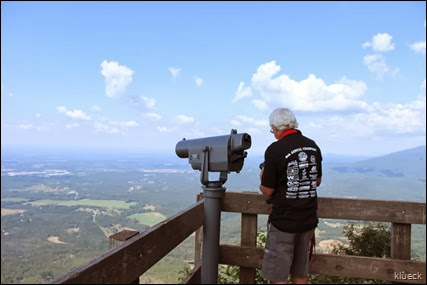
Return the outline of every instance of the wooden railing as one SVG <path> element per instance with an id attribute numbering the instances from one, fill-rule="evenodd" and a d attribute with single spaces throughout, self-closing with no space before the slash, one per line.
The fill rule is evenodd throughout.
<path id="1" fill-rule="evenodd" d="M 320 218 L 326 218 L 371 221 L 389 222 L 392 226 L 391 259 L 325 254 L 314 254 L 314 261 L 310 266 L 310 274 L 324 274 L 324 275 L 386 280 L 417 284 L 425 284 L 426 263 L 410 260 L 411 248 L 411 224 L 426 224 L 426 203 L 332 198 L 319 198 L 318 214 Z M 191 234 L 196 231 L 195 258 L 195 267 L 182 283 L 187 284 L 200 284 L 201 260 L 200 256 L 202 237 L 203 211 L 204 201 L 199 194 L 198 202 L 186 210 L 153 227 L 148 232 L 119 234 L 121 241 L 113 241 L 109 244 L 114 248 L 53 282 L 57 284 L 90 284 L 94 283 L 115 284 L 128 284 L 137 282 L 139 277 Z M 257 214 L 267 214 L 267 206 L 262 195 L 255 193 L 246 193 L 226 192 L 221 211 L 242 213 L 241 228 L 241 245 L 220 245 L 220 263 L 240 266 L 240 283 L 245 284 L 254 283 L 256 268 L 260 268 L 263 255 L 263 248 L 256 247 L 257 225 Z M 414 280 L 419 275 L 421 279 Z M 409 279 L 408 274 L 414 278 Z M 406 276 L 406 280 L 401 279 Z"/>
<path id="2" fill-rule="evenodd" d="M 145 272 L 194 232 L 203 224 L 203 212 L 204 206 L 203 201 L 199 201 L 191 207 L 168 219 L 154 226 L 146 232 L 139 233 L 114 248 L 56 280 L 52 283 L 69 284 L 130 284 L 136 280 Z"/>

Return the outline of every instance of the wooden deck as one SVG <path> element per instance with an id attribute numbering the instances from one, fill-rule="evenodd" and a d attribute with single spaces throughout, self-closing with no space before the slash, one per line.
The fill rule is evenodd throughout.
<path id="1" fill-rule="evenodd" d="M 393 282 L 402 282 L 414 284 L 425 284 L 426 263 L 410 260 L 411 248 L 411 224 L 426 224 L 426 204 L 410 202 L 332 198 L 319 198 L 318 218 L 326 218 L 386 222 L 391 223 L 392 238 L 391 245 L 391 259 L 327 254 L 314 254 L 314 261 L 310 266 L 310 273 L 324 275 L 386 280 Z M 139 277 L 189 236 L 196 231 L 195 258 L 195 266 L 192 272 L 184 279 L 183 284 L 200 284 L 201 260 L 200 255 L 201 249 L 204 200 L 200 194 L 196 203 L 187 209 L 142 233 L 132 232 L 115 234 L 110 242 L 112 249 L 56 280 L 52 284 L 133 284 L 138 281 Z M 242 193 L 226 192 L 222 208 L 222 212 L 234 212 L 242 214 L 241 229 L 241 246 L 231 245 L 220 245 L 220 263 L 240 266 L 240 284 L 254 284 L 256 268 L 260 268 L 264 249 L 256 247 L 257 225 L 257 215 L 266 215 L 268 206 L 263 196 L 257 193 L 247 192 Z M 397 278 L 401 272 L 407 274 L 421 274 L 421 279 L 401 280 Z"/>

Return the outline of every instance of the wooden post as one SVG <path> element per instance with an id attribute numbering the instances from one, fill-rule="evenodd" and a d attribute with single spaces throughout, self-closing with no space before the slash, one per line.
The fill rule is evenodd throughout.
<path id="1" fill-rule="evenodd" d="M 116 233 L 110 236 L 109 237 L 109 249 L 111 249 L 116 247 L 123 243 L 125 241 L 129 239 L 139 233 L 138 231 L 123 230 L 121 231 Z"/>
<path id="2" fill-rule="evenodd" d="M 109 249 L 111 249 L 117 247 L 127 240 L 131 238 L 139 233 L 138 231 L 123 230 L 114 234 L 109 237 Z M 139 284 L 139 278 L 130 283 L 131 284 Z"/>
<path id="3" fill-rule="evenodd" d="M 396 259 L 407 260 L 411 260 L 411 224 L 396 223 L 392 223 L 391 230 L 392 237 L 391 240 L 391 258 Z"/>
<path id="4" fill-rule="evenodd" d="M 241 246 L 253 247 L 254 248 L 256 247 L 257 231 L 257 214 L 242 214 L 241 229 Z M 256 270 L 255 268 L 245 267 L 240 267 L 240 284 L 255 284 Z M 254 257 L 251 256 L 246 256 L 246 259 L 250 259 Z"/>
<path id="5" fill-rule="evenodd" d="M 203 237 L 203 226 L 200 227 L 200 228 L 196 230 L 195 237 L 195 254 L 194 263 L 195 263 L 194 267 L 197 267 L 200 263 L 201 265 L 201 252 Z M 197 202 L 203 199 L 204 197 L 203 193 L 199 193 L 196 198 Z"/>
<path id="6" fill-rule="evenodd" d="M 392 223 L 391 228 L 391 259 L 410 260 L 411 258 L 411 224 L 397 223 Z M 402 284 L 402 282 L 396 281 L 391 284 Z"/>

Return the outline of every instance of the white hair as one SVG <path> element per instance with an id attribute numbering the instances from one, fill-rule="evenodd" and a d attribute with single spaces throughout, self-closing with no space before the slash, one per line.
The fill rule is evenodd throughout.
<path id="1" fill-rule="evenodd" d="M 270 114 L 269 119 L 270 126 L 274 127 L 282 131 L 289 129 L 297 128 L 298 127 L 298 123 L 294 115 L 289 109 L 285 108 L 277 108 Z"/>

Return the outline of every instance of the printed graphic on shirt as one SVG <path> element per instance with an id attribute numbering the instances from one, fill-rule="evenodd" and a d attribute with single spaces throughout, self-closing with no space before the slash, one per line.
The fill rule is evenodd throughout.
<path id="1" fill-rule="evenodd" d="M 318 172 L 317 164 L 315 155 L 310 154 L 310 152 L 317 152 L 317 149 L 312 147 L 301 147 L 293 150 L 286 155 L 285 154 L 285 158 L 288 158 L 292 155 L 296 154 L 296 159 L 289 161 L 287 165 L 287 187 L 285 193 L 286 198 L 291 199 L 305 199 L 311 197 L 316 197 L 317 193 L 316 192 L 317 185 L 316 183 Z"/>

